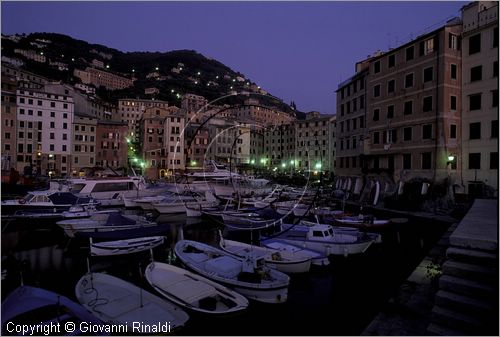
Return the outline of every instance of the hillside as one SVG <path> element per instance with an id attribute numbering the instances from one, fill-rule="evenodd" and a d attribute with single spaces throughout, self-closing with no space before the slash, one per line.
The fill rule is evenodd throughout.
<path id="1" fill-rule="evenodd" d="M 134 86 L 126 89 L 109 91 L 102 87 L 97 89 L 97 93 L 101 98 L 113 102 L 122 97 L 147 98 L 154 98 L 168 101 L 172 105 L 180 106 L 180 96 L 185 93 L 192 93 L 206 97 L 210 101 L 226 95 L 232 91 L 240 92 L 244 91 L 263 94 L 260 99 L 262 104 L 274 106 L 282 111 L 295 112 L 290 106 L 266 92 L 261 90 L 256 83 L 218 61 L 207 57 L 193 50 L 179 50 L 167 52 L 124 52 L 101 45 L 93 44 L 64 35 L 52 33 L 34 33 L 26 36 L 16 35 L 17 39 L 12 39 L 2 36 L 2 55 L 19 59 L 26 63 L 24 67 L 28 70 L 55 80 L 59 80 L 72 84 L 79 82 L 79 78 L 73 76 L 73 69 L 84 69 L 92 64 L 94 60 L 102 62 L 105 70 L 130 78 L 136 78 Z M 33 61 L 14 51 L 15 49 L 32 50 L 46 57 L 46 61 L 42 63 Z M 145 95 L 145 88 L 157 88 L 159 93 L 152 95 Z M 68 70 L 59 70 L 55 62 L 59 62 L 68 66 Z M 243 97 L 224 102 L 233 103 L 242 103 Z"/>

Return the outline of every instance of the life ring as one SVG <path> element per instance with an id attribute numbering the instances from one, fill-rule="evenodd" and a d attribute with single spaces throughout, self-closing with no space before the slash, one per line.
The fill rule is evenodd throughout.
<path id="1" fill-rule="evenodd" d="M 18 203 L 21 204 L 25 204 L 26 202 L 26 200 L 22 198 L 20 198 L 19 200 L 18 198 Z"/>

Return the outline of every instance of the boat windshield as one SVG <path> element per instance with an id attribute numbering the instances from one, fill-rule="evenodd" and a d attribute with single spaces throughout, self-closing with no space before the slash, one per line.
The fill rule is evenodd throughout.
<path id="1" fill-rule="evenodd" d="M 329 235 L 332 236 L 333 236 L 334 233 L 332 228 L 329 228 L 328 231 Z"/>
<path id="2" fill-rule="evenodd" d="M 78 183 L 76 184 L 72 184 L 71 187 L 70 191 L 74 193 L 78 193 L 84 188 L 86 184 L 82 183 Z"/>

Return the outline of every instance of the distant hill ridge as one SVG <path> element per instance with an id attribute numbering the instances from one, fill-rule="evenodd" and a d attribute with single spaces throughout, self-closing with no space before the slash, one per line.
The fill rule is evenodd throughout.
<path id="1" fill-rule="evenodd" d="M 303 113 L 296 111 L 287 104 L 263 90 L 254 82 L 239 72 L 235 71 L 218 61 L 207 57 L 193 50 L 177 50 L 166 52 L 124 52 L 98 44 L 93 44 L 61 34 L 53 33 L 33 33 L 28 35 L 2 36 L 2 52 L 4 56 L 16 58 L 23 60 L 28 70 L 55 80 L 59 80 L 72 84 L 79 82 L 79 79 L 73 76 L 73 69 L 84 69 L 89 66 L 97 66 L 92 64 L 95 59 L 98 67 L 103 65 L 103 69 L 123 76 L 136 78 L 134 86 L 126 89 L 109 91 L 103 88 L 98 88 L 97 93 L 102 99 L 112 102 L 124 97 L 145 98 L 153 98 L 167 101 L 173 105 L 180 105 L 180 96 L 185 93 L 191 93 L 205 97 L 210 101 L 228 94 L 232 91 L 240 92 L 259 93 L 264 95 L 259 98 L 262 104 L 275 107 L 280 110 L 291 113 L 295 113 L 299 118 L 303 118 Z M 14 49 L 33 50 L 43 55 L 47 58 L 45 63 L 37 62 L 15 52 Z M 145 88 L 157 88 L 160 93 L 145 95 Z M 68 70 L 58 70 L 55 61 L 68 65 Z M 227 101 L 227 103 L 242 103 L 243 98 L 239 97 Z"/>

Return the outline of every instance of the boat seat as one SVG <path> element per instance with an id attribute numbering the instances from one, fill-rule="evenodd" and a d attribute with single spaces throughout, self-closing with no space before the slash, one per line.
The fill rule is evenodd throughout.
<path id="1" fill-rule="evenodd" d="M 109 302 L 102 304 L 96 304 L 93 309 L 111 318 L 119 317 L 123 315 L 128 312 L 133 311 L 140 306 L 140 300 L 139 296 L 134 297 L 127 291 L 117 287 L 113 287 L 109 285 L 100 285 L 99 290 L 99 294 L 101 294 L 101 297 L 105 297 Z"/>
<path id="2" fill-rule="evenodd" d="M 188 303 L 193 303 L 201 298 L 213 296 L 217 295 L 215 288 L 208 284 L 182 275 L 174 275 L 174 277 L 168 277 L 173 274 L 162 274 L 153 276 L 152 281 L 153 285 L 170 293 Z"/>
<path id="3" fill-rule="evenodd" d="M 196 263 L 198 263 L 198 264 L 206 261 L 210 259 L 209 258 L 207 254 L 201 253 L 188 253 L 189 258 Z"/>

